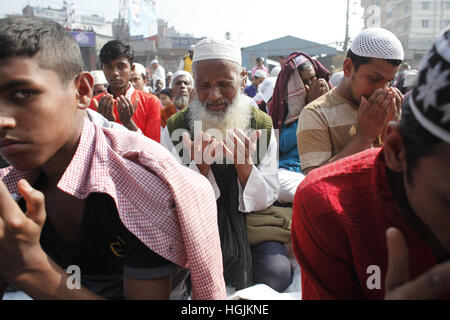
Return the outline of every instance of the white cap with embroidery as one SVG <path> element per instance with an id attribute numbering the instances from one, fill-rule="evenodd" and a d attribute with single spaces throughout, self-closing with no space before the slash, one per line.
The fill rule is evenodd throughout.
<path id="1" fill-rule="evenodd" d="M 107 84 L 108 82 L 105 77 L 104 72 L 101 70 L 94 70 L 90 72 L 94 80 L 94 81 L 93 85 L 102 84 Z"/>
<path id="2" fill-rule="evenodd" d="M 236 63 L 240 65 L 242 64 L 241 49 L 232 42 L 228 40 L 224 39 L 215 39 L 207 38 L 202 40 L 195 45 L 193 61 L 194 63 L 199 61 L 217 59 L 224 60 L 228 60 Z"/>
<path id="3" fill-rule="evenodd" d="M 146 75 L 147 71 L 143 65 L 138 63 L 133 63 L 134 67 L 135 67 L 135 71 L 136 71 L 141 74 Z"/>
<path id="4" fill-rule="evenodd" d="M 400 41 L 391 31 L 381 28 L 367 28 L 359 33 L 352 42 L 350 49 L 353 53 L 359 56 L 373 58 L 403 60 L 404 58 L 404 51 Z"/>

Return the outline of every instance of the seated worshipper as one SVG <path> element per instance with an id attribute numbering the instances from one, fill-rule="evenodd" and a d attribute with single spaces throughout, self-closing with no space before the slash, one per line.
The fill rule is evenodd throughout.
<path id="1" fill-rule="evenodd" d="M 0 170 L 0 276 L 13 286 L 35 299 L 155 299 L 184 298 L 170 289 L 184 282 L 184 275 L 190 270 L 193 299 L 226 299 L 214 190 L 205 178 L 179 164 L 159 143 L 127 130 L 113 130 L 100 127 L 86 119 L 83 111 L 89 106 L 93 83 L 92 75 L 83 71 L 83 62 L 78 44 L 64 27 L 50 20 L 18 16 L 11 16 L 0 20 L 0 42 L 6 45 L 0 49 L 0 154 L 12 166 Z"/>
<path id="2" fill-rule="evenodd" d="M 168 88 L 165 89 L 160 92 L 160 93 L 159 97 L 161 101 L 162 107 L 166 107 L 172 105 L 173 103 L 173 94 L 172 89 Z"/>
<path id="3" fill-rule="evenodd" d="M 172 80 L 173 77 L 173 73 L 169 71 L 166 75 L 166 88 L 171 88 L 170 84 Z"/>
<path id="4" fill-rule="evenodd" d="M 94 96 L 98 95 L 104 92 L 106 92 L 107 81 L 102 70 L 94 70 L 90 72 L 94 80 L 93 95 Z"/>
<path id="5" fill-rule="evenodd" d="M 406 87 L 404 86 L 405 74 L 409 71 L 411 70 L 411 66 L 407 63 L 406 62 L 401 64 L 397 73 L 396 78 L 397 79 L 393 80 L 394 86 L 399 89 L 402 94 L 405 94 L 406 92 Z"/>
<path id="6" fill-rule="evenodd" d="M 277 66 L 272 69 L 270 73 L 270 77 L 277 77 L 281 71 L 281 65 L 279 66 Z"/>
<path id="7" fill-rule="evenodd" d="M 177 71 L 173 76 L 171 84 L 173 96 L 173 104 L 165 107 L 161 109 L 161 127 L 165 128 L 167 124 L 167 120 L 173 115 L 187 107 L 193 90 L 193 79 L 191 73 L 184 71 Z"/>
<path id="8" fill-rule="evenodd" d="M 259 86 L 259 91 L 257 94 L 253 99 L 257 104 L 260 110 L 266 113 L 268 113 L 267 105 L 271 99 L 272 97 L 275 86 L 277 79 L 276 77 L 267 77 Z"/>
<path id="9" fill-rule="evenodd" d="M 323 165 L 382 144 L 382 137 L 389 121 L 399 117 L 403 97 L 399 90 L 389 86 L 404 56 L 402 45 L 395 35 L 386 29 L 378 28 L 369 28 L 360 32 L 355 38 L 343 63 L 344 77 L 338 86 L 316 100 L 308 104 L 302 111 L 299 118 L 297 134 L 297 142 L 302 172 L 306 175 L 312 170 Z"/>
<path id="10" fill-rule="evenodd" d="M 252 68 L 251 73 L 252 79 L 254 78 L 257 70 L 263 70 L 266 76 L 266 78 L 269 74 L 267 67 L 264 64 L 265 59 L 262 57 L 257 57 L 256 61 L 256 65 Z"/>
<path id="11" fill-rule="evenodd" d="M 333 74 L 330 78 L 329 82 L 333 88 L 338 86 L 340 83 L 344 75 L 344 72 L 342 71 L 337 71 L 339 72 L 333 73 Z"/>
<path id="12" fill-rule="evenodd" d="M 97 111 L 110 121 L 114 121 L 123 125 L 131 131 L 137 131 L 139 128 L 145 136 L 159 142 L 160 138 L 160 108 L 161 102 L 155 95 L 135 89 L 130 80 L 135 67 L 133 66 L 134 52 L 130 46 L 123 43 L 120 41 L 114 40 L 106 43 L 100 51 L 100 58 L 103 70 L 108 82 L 107 92 L 96 96 L 92 100 L 90 108 Z"/>
<path id="13" fill-rule="evenodd" d="M 133 63 L 134 68 L 131 77 L 131 82 L 134 87 L 139 90 L 144 92 L 149 93 L 149 89 L 147 86 L 147 79 L 146 74 L 147 72 L 145 68 L 142 64 L 137 63 Z"/>
<path id="14" fill-rule="evenodd" d="M 281 231 L 274 235 L 246 232 L 246 221 L 258 211 L 268 209 L 278 196 L 277 165 L 277 145 L 270 117 L 259 109 L 249 105 L 247 98 L 243 93 L 246 71 L 241 66 L 241 53 L 238 47 L 228 40 L 203 39 L 195 47 L 193 69 L 195 92 L 189 106 L 170 118 L 162 136 L 161 143 L 169 149 L 181 161 L 195 171 L 207 177 L 215 191 L 218 210 L 218 221 L 224 264 L 224 275 L 226 284 L 240 290 L 254 283 L 263 283 L 280 292 L 284 291 L 292 281 L 293 274 L 286 249 L 277 236 L 286 232 L 288 242 L 290 238 L 290 231 L 280 227 L 275 229 Z"/>
<path id="15" fill-rule="evenodd" d="M 259 69 L 255 71 L 255 74 L 253 78 L 252 79 L 252 84 L 246 87 L 244 91 L 245 94 L 251 98 L 252 98 L 257 94 L 259 90 L 258 89 L 259 86 L 264 80 L 267 76 L 265 72 L 265 71 Z"/>
<path id="16" fill-rule="evenodd" d="M 165 88 L 165 81 L 166 77 L 165 73 L 165 69 L 160 65 L 158 60 L 156 59 L 155 59 L 151 61 L 151 71 L 153 83 L 153 88 L 157 87 L 156 86 L 156 81 L 157 79 L 161 79 L 162 83 L 162 87 L 161 90 Z"/>
<path id="17" fill-rule="evenodd" d="M 278 200 L 281 203 L 293 203 L 295 193 L 299 183 L 303 180 L 304 176 L 301 170 L 297 144 L 296 132 L 298 131 L 298 120 L 300 113 L 304 107 L 309 101 L 313 101 L 329 91 L 329 78 L 330 72 L 318 61 L 313 59 L 303 52 L 297 52 L 292 54 L 287 58 L 282 70 L 279 75 L 274 92 L 273 98 L 269 104 L 269 112 L 272 117 L 275 128 L 280 130 L 279 139 L 279 163 L 278 178 L 280 186 L 280 190 Z"/>
<path id="18" fill-rule="evenodd" d="M 418 72 L 417 70 L 410 70 L 405 72 L 403 86 L 405 89 L 405 98 L 407 97 L 407 93 L 411 91 L 412 87 L 413 87 L 417 80 Z"/>
<path id="19" fill-rule="evenodd" d="M 409 98 L 403 105 L 401 122 L 389 122 L 383 148 L 370 149 L 319 168 L 310 173 L 300 185 L 295 196 L 292 223 L 292 247 L 302 271 L 302 299 L 450 299 L 450 171 L 449 167 L 450 159 L 450 40 L 448 31 L 440 37 L 421 65 L 418 80 Z"/>
<path id="20" fill-rule="evenodd" d="M 159 93 L 165 88 L 164 81 L 162 78 L 156 78 L 154 85 L 154 94 L 158 96 L 159 98 Z"/>

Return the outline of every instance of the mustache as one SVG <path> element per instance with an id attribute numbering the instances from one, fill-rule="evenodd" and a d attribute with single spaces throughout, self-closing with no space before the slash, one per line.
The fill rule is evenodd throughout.
<path id="1" fill-rule="evenodd" d="M 206 100 L 203 104 L 204 107 L 208 107 L 208 106 L 220 104 L 225 104 L 227 107 L 232 103 L 226 99 L 221 99 L 219 100 L 214 101 L 208 100 Z"/>

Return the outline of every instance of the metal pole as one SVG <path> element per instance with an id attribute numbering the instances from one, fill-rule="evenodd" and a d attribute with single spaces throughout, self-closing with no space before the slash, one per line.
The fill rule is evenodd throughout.
<path id="1" fill-rule="evenodd" d="M 343 51 L 346 52 L 348 47 L 349 33 L 349 11 L 350 4 L 349 0 L 347 0 L 347 4 L 346 21 L 346 25 L 345 38 L 344 42 Z"/>

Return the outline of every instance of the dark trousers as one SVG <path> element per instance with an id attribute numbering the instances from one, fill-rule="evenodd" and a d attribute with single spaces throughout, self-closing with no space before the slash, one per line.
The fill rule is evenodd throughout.
<path id="1" fill-rule="evenodd" d="M 286 248 L 282 243 L 274 241 L 267 241 L 251 246 L 253 275 L 253 284 L 263 283 L 267 285 L 278 292 L 282 292 L 286 290 L 292 282 L 294 273 L 293 273 Z"/>

